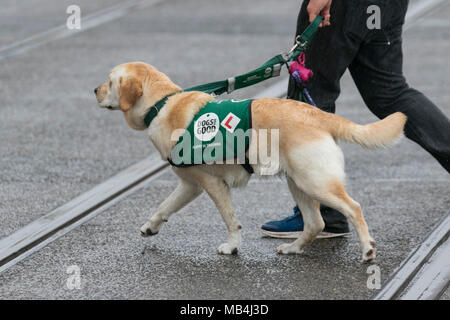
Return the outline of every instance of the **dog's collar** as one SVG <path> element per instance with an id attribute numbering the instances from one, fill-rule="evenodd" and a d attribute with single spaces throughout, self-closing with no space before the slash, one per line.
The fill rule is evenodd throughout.
<path id="1" fill-rule="evenodd" d="M 144 119 L 144 122 L 147 127 L 149 127 L 152 121 L 157 115 L 162 108 L 163 108 L 169 97 L 170 97 L 176 94 L 177 93 L 181 92 L 181 90 L 179 91 L 177 91 L 166 96 L 160 100 L 150 108 Z"/>

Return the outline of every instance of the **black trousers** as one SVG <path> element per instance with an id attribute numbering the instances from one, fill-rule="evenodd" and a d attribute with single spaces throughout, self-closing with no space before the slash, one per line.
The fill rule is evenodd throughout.
<path id="1" fill-rule="evenodd" d="M 428 151 L 446 170 L 450 173 L 450 121 L 429 99 L 420 92 L 408 86 L 402 70 L 403 59 L 402 48 L 402 28 L 408 5 L 408 0 L 340 0 L 332 2 L 331 13 L 331 26 L 319 29 L 305 54 L 307 67 L 314 71 L 314 76 L 308 84 L 309 91 L 317 106 L 323 110 L 334 113 L 336 100 L 340 93 L 340 80 L 347 67 L 366 105 L 375 115 L 381 119 L 397 111 L 403 112 L 408 118 L 405 128 L 405 135 Z M 368 6 L 376 4 L 380 9 L 381 29 L 371 29 L 367 28 L 367 20 L 371 14 L 366 13 Z M 306 7 L 309 1 L 304 0 L 298 18 L 296 35 L 301 34 L 309 23 Z M 325 224 L 345 220 L 341 214 L 331 208 L 320 208 Z M 288 97 L 294 97 L 296 88 L 293 78 L 289 80 Z"/>

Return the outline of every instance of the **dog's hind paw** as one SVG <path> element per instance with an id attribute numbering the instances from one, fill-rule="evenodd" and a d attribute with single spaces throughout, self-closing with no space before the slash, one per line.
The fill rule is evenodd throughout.
<path id="1" fill-rule="evenodd" d="M 304 251 L 295 246 L 294 246 L 290 243 L 286 243 L 279 246 L 276 251 L 279 254 L 300 254 Z"/>
<path id="2" fill-rule="evenodd" d="M 374 243 L 373 239 L 365 249 L 363 253 L 363 258 L 362 256 L 363 262 L 369 262 L 375 259 L 376 255 L 375 241 Z"/>
<path id="3" fill-rule="evenodd" d="M 217 252 L 219 254 L 226 254 L 224 255 L 237 254 L 238 252 L 238 247 L 234 245 L 232 245 L 228 243 L 223 243 L 218 247 Z"/>

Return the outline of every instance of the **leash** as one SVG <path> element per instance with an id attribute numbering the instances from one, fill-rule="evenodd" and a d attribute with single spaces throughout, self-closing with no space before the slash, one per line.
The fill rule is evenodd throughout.
<path id="1" fill-rule="evenodd" d="M 293 47 L 286 53 L 282 53 L 275 56 L 257 68 L 247 73 L 224 80 L 199 85 L 178 91 L 181 92 L 200 91 L 217 96 L 226 92 L 230 93 L 233 91 L 253 85 L 271 78 L 279 76 L 283 65 L 289 69 L 288 63 L 293 61 L 299 57 L 301 53 L 305 51 L 319 27 L 322 20 L 322 16 L 317 16 L 310 25 L 306 28 L 302 34 L 297 36 Z M 168 98 L 178 92 L 176 92 L 165 97 L 152 106 L 144 119 L 147 128 L 164 105 Z"/>
<path id="2" fill-rule="evenodd" d="M 244 74 L 224 80 L 200 85 L 183 90 L 184 91 L 202 91 L 206 93 L 213 94 L 217 96 L 225 92 L 230 93 L 235 90 L 247 87 L 276 76 L 280 75 L 281 68 L 284 64 L 288 67 L 288 62 L 294 61 L 299 56 L 301 52 L 305 51 L 322 21 L 322 16 L 317 16 L 311 24 L 306 28 L 302 34 L 296 37 L 295 45 L 286 53 L 279 54 L 272 58 L 256 69 Z"/>

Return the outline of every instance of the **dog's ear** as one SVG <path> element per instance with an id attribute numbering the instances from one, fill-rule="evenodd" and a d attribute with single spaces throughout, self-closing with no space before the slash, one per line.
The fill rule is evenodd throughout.
<path id="1" fill-rule="evenodd" d="M 119 100 L 120 108 L 125 112 L 132 108 L 141 95 L 142 97 L 143 92 L 141 83 L 135 78 L 129 78 L 123 81 L 120 77 Z"/>

